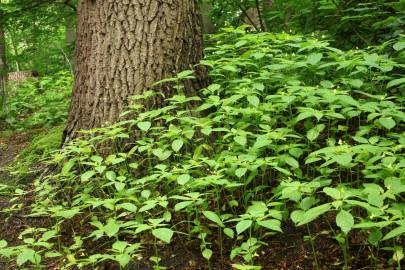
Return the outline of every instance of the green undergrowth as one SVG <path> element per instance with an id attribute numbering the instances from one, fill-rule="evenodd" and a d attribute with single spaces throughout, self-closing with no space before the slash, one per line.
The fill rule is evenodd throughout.
<path id="1" fill-rule="evenodd" d="M 48 76 L 37 79 L 28 79 L 22 82 L 16 83 L 9 82 L 6 92 L 5 100 L 4 104 L 0 106 L 0 130 L 7 130 L 20 131 L 31 130 L 37 128 L 49 128 L 64 123 L 67 117 L 67 111 L 69 103 L 69 98 L 71 94 L 72 78 L 71 74 L 67 72 L 60 72 L 52 76 Z"/>
<path id="2" fill-rule="evenodd" d="M 57 126 L 44 131 L 34 136 L 34 137 L 27 147 L 22 150 L 13 163 L 9 166 L 8 170 L 13 177 L 18 181 L 23 181 L 39 173 L 43 170 L 45 160 L 48 159 L 51 154 L 60 148 L 61 144 L 62 134 L 65 126 Z"/>
<path id="3" fill-rule="evenodd" d="M 328 42 L 311 37 L 283 34 L 246 34 L 243 29 L 230 29 L 212 37 L 212 47 L 207 49 L 208 56 L 203 62 L 208 68 L 213 83 L 194 97 L 182 96 L 183 81 L 192 78 L 193 71 L 185 71 L 160 83 L 171 81 L 180 94 L 167 99 L 166 107 L 147 111 L 141 104 L 156 94 L 152 90 L 134 98 L 127 115 L 132 118 L 111 126 L 86 132 L 86 138 L 72 141 L 52 157 L 50 164 L 59 165 L 60 172 L 36 181 L 37 201 L 32 207 L 31 216 L 53 217 L 54 226 L 50 228 L 29 228 L 20 235 L 25 244 L 8 247 L 6 241 L 0 241 L 1 255 L 31 269 L 40 269 L 45 258 L 64 257 L 62 269 L 93 267 L 105 261 L 116 261 L 123 269 L 145 249 L 151 246 L 155 253 L 151 259 L 155 269 L 161 269 L 160 247 L 181 238 L 198 240 L 208 267 L 218 258 L 228 257 L 235 269 L 261 269 L 258 258 L 272 236 L 283 233 L 284 224 L 289 221 L 309 232 L 307 238 L 313 246 L 313 269 L 320 269 L 317 259 L 318 250 L 314 240 L 320 232 L 309 231 L 309 224 L 321 222 L 330 224 L 328 233 L 342 249 L 341 268 L 355 267 L 359 247 L 368 252 L 367 265 L 376 268 L 381 264 L 390 264 L 399 269 L 403 255 L 405 216 L 404 101 L 404 40 L 395 40 L 364 50 L 343 51 L 330 47 Z M 111 145 L 111 153 L 106 157 L 99 145 Z M 190 110 L 190 104 L 198 102 L 197 108 Z M 87 248 L 91 242 L 97 249 Z"/>

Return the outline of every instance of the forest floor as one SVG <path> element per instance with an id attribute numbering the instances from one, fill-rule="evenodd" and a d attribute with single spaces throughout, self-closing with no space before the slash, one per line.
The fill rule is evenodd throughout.
<path id="1" fill-rule="evenodd" d="M 307 228 L 297 228 L 291 224 L 285 225 L 283 234 L 268 237 L 266 248 L 261 249 L 258 263 L 263 266 L 263 270 L 286 270 L 319 269 L 323 270 L 336 269 L 342 269 L 343 265 L 342 252 L 333 235 L 328 234 L 328 223 L 324 221 L 313 224 Z M 34 218 L 25 216 L 29 211 L 31 203 L 35 201 L 35 194 L 32 184 L 27 183 L 24 188 L 26 192 L 24 196 L 20 196 L 18 200 L 13 201 L 10 197 L 0 195 L 0 239 L 6 240 L 10 246 L 18 245 L 22 243 L 18 237 L 21 232 L 30 227 L 46 227 L 51 225 L 52 221 L 47 218 Z M 159 255 L 162 259 L 161 264 L 165 269 L 184 270 L 228 270 L 232 269 L 228 254 L 230 251 L 225 242 L 223 257 L 214 257 L 210 265 L 202 258 L 198 241 L 194 240 L 184 241 L 177 239 L 172 245 L 159 249 Z M 9 182 L 7 181 L 12 178 L 7 171 L 7 166 L 11 164 L 21 151 L 29 145 L 33 133 L 18 133 L 0 137 L 0 184 Z M 352 254 L 357 254 L 351 269 L 395 269 L 380 265 L 370 265 L 370 260 L 367 256 L 363 246 L 358 245 L 358 250 L 352 250 Z M 145 249 L 143 256 L 129 265 L 128 270 L 152 270 L 153 268 L 149 258 L 155 255 L 153 249 Z M 53 270 L 58 269 L 62 259 L 53 259 L 46 262 L 46 269 Z M 303 238 L 308 234 L 307 229 L 317 234 L 312 235 L 316 252 L 316 260 L 314 255 L 310 241 Z M 19 269 L 16 265 L 0 261 L 0 270 L 10 270 Z M 120 270 L 116 265 L 106 265 L 90 269 L 103 270 Z M 19 207 L 13 212 L 3 211 L 14 205 Z M 92 243 L 88 248 L 97 250 L 97 243 Z M 358 240 L 360 244 L 360 239 L 351 239 L 353 245 Z M 333 222 L 334 216 L 326 217 Z M 62 242 L 68 242 L 68 239 L 62 239 Z M 221 253 L 217 250 L 213 251 L 217 254 Z"/>

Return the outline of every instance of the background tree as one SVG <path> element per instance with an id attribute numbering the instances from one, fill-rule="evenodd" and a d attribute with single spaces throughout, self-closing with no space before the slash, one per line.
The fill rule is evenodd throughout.
<path id="1" fill-rule="evenodd" d="M 6 53 L 5 48 L 6 50 L 5 38 L 3 14 L 2 10 L 0 10 L 0 109 L 2 109 L 5 98 L 5 90 L 6 70 Z"/>
<path id="2" fill-rule="evenodd" d="M 89 129 L 101 126 L 108 122 L 115 122 L 126 106 L 128 97 L 140 93 L 149 88 L 154 82 L 174 75 L 180 71 L 193 68 L 203 57 L 202 38 L 199 15 L 195 1 L 186 0 L 158 1 L 151 0 L 147 1 L 135 0 L 127 1 L 81 0 L 78 7 L 77 51 L 75 79 L 73 97 L 66 130 L 64 135 L 66 141 L 73 137 L 75 132 L 81 129 Z M 166 85 L 156 89 L 169 96 L 173 93 L 172 89 Z M 147 104 L 150 108 L 158 106 L 160 101 L 156 100 L 151 104 Z M 199 82 L 186 88 L 191 92 L 193 87 L 199 87 Z"/>

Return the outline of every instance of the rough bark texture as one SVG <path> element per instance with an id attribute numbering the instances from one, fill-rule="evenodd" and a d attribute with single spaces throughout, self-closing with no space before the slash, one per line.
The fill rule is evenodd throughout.
<path id="1" fill-rule="evenodd" d="M 74 89 L 67 127 L 65 131 L 65 142 L 76 136 L 75 132 L 81 129 L 89 129 L 102 126 L 107 123 L 112 123 L 116 121 L 120 113 L 125 109 L 129 96 L 141 93 L 158 80 L 172 76 L 182 70 L 190 69 L 203 58 L 201 26 L 196 4 L 194 0 L 80 0 L 78 6 L 78 20 L 76 54 L 76 64 Z M 167 96 L 173 95 L 172 90 L 168 87 L 163 86 L 160 90 Z M 188 86 L 186 90 L 193 92 L 200 82 Z M 159 106 L 161 102 L 157 100 L 148 104 L 149 108 Z"/>
<path id="2" fill-rule="evenodd" d="M 2 22 L 1 17 L 3 16 L 0 11 L 0 110 L 2 106 L 5 98 L 5 93 L 6 75 L 7 73 L 6 58 L 5 33 Z"/>

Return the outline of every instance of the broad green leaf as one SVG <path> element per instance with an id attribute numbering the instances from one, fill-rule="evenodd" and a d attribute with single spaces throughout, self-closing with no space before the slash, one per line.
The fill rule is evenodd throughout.
<path id="1" fill-rule="evenodd" d="M 57 217 L 61 217 L 65 219 L 70 219 L 79 213 L 80 213 L 80 209 L 78 208 L 74 208 L 70 209 L 64 209 L 59 211 L 54 214 Z"/>
<path id="2" fill-rule="evenodd" d="M 311 129 L 307 132 L 307 136 L 308 140 L 313 141 L 318 138 L 318 137 L 323 130 L 324 130 L 325 126 L 324 124 L 319 124 L 321 125 L 318 125 Z"/>
<path id="3" fill-rule="evenodd" d="M 109 219 L 109 220 L 106 225 L 105 225 L 103 229 L 106 234 L 108 237 L 112 237 L 116 236 L 119 231 L 120 227 L 120 225 L 113 219 Z"/>
<path id="4" fill-rule="evenodd" d="M 394 120 L 391 118 L 389 118 L 383 117 L 379 119 L 379 123 L 384 127 L 387 129 L 392 129 L 396 124 L 395 120 Z"/>
<path id="5" fill-rule="evenodd" d="M 178 175 L 177 181 L 179 185 L 184 185 L 190 181 L 191 180 L 191 176 L 188 174 L 184 174 L 179 176 Z"/>
<path id="6" fill-rule="evenodd" d="M 233 239 L 234 237 L 234 231 L 232 229 L 228 228 L 224 228 L 224 234 L 228 236 L 229 238 Z"/>
<path id="7" fill-rule="evenodd" d="M 405 84 L 405 78 L 398 78 L 400 79 L 395 79 L 391 81 L 387 84 L 387 88 L 389 88 L 400 85 Z"/>
<path id="8" fill-rule="evenodd" d="M 184 143 L 183 140 L 179 139 L 176 139 L 178 140 L 173 141 L 172 145 L 172 149 L 176 152 L 179 152 L 182 147 Z"/>
<path id="9" fill-rule="evenodd" d="M 314 65 L 318 64 L 321 60 L 323 56 L 321 53 L 313 53 L 309 55 L 307 59 L 307 63 L 311 64 L 309 65 Z"/>
<path id="10" fill-rule="evenodd" d="M 125 253 L 124 254 L 120 254 L 115 256 L 115 260 L 119 263 L 121 267 L 123 267 L 127 266 L 132 259 L 130 255 Z"/>
<path id="11" fill-rule="evenodd" d="M 137 210 L 137 206 L 132 203 L 121 203 L 123 204 L 118 204 L 117 207 L 120 208 L 124 209 L 130 212 L 134 212 L 134 214 Z"/>
<path id="12" fill-rule="evenodd" d="M 352 214 L 345 210 L 342 210 L 337 214 L 336 219 L 336 224 L 340 227 L 342 231 L 346 234 L 351 230 L 354 225 L 354 219 L 352 215 Z"/>
<path id="13" fill-rule="evenodd" d="M 257 223 L 258 225 L 274 231 L 282 232 L 281 226 L 281 222 L 279 220 L 273 219 L 269 219 L 271 220 L 266 220 L 258 221 Z"/>
<path id="14" fill-rule="evenodd" d="M 152 234 L 157 238 L 161 240 L 166 243 L 170 243 L 174 232 L 170 229 L 166 228 L 160 228 L 152 230 Z"/>
<path id="15" fill-rule="evenodd" d="M 260 103 L 260 99 L 255 95 L 249 95 L 247 98 L 248 102 L 255 107 L 257 107 Z"/>
<path id="16" fill-rule="evenodd" d="M 244 146 L 246 145 L 247 141 L 247 140 L 246 136 L 235 136 L 234 138 L 235 142 L 236 142 L 241 145 Z"/>
<path id="17" fill-rule="evenodd" d="M 403 50 L 405 47 L 405 41 L 401 41 L 396 43 L 393 45 L 394 50 L 399 51 Z"/>
<path id="18" fill-rule="evenodd" d="M 238 235 L 239 235 L 245 231 L 246 230 L 250 228 L 253 222 L 251 221 L 253 220 L 242 220 L 238 222 L 236 226 L 236 231 Z"/>
<path id="19" fill-rule="evenodd" d="M 181 210 L 187 207 L 192 204 L 193 204 L 193 201 L 184 201 L 179 203 L 178 202 L 175 206 L 175 208 L 174 208 L 176 212 Z"/>
<path id="20" fill-rule="evenodd" d="M 8 243 L 6 242 L 8 241 L 2 240 L 0 242 L 0 249 L 7 247 Z"/>
<path id="21" fill-rule="evenodd" d="M 88 181 L 89 179 L 93 177 L 96 173 L 94 170 L 89 170 L 91 171 L 88 171 L 82 174 L 81 177 L 81 181 L 84 182 Z"/>
<path id="22" fill-rule="evenodd" d="M 116 241 L 112 246 L 112 248 L 116 250 L 121 253 L 123 253 L 125 249 L 128 245 L 129 244 L 125 241 Z"/>
<path id="23" fill-rule="evenodd" d="M 113 171 L 107 171 L 105 175 L 107 179 L 111 181 L 115 181 L 116 179 L 116 173 Z"/>
<path id="24" fill-rule="evenodd" d="M 205 259 L 210 260 L 212 256 L 213 253 L 211 249 L 204 249 L 204 252 L 203 250 L 202 255 Z"/>
<path id="25" fill-rule="evenodd" d="M 147 121 L 143 121 L 145 122 L 139 122 L 137 125 L 140 130 L 145 131 L 145 132 L 149 130 L 151 126 L 151 122 Z"/>
<path id="26" fill-rule="evenodd" d="M 338 164 L 344 167 L 349 167 L 351 163 L 352 159 L 352 155 L 348 153 L 344 153 L 335 156 L 334 159 Z"/>
<path id="27" fill-rule="evenodd" d="M 384 240 L 382 241 L 388 240 L 401 235 L 405 235 L 405 225 L 403 225 L 401 226 L 396 228 L 387 233 L 382 240 Z"/>
<path id="28" fill-rule="evenodd" d="M 16 259 L 17 265 L 21 266 L 27 262 L 29 261 L 34 264 L 36 263 L 36 260 L 39 264 L 38 257 L 37 255 L 36 257 L 36 253 L 34 250 L 30 249 L 24 249 L 17 257 Z M 40 257 L 39 258 L 40 260 Z"/>
<path id="29" fill-rule="evenodd" d="M 247 168 L 239 168 L 235 170 L 235 175 L 239 178 L 240 178 L 246 174 L 247 170 Z"/>
<path id="30" fill-rule="evenodd" d="M 284 156 L 283 157 L 284 161 L 289 165 L 294 168 L 299 168 L 299 164 L 297 160 L 290 156 L 286 155 Z"/>
<path id="31" fill-rule="evenodd" d="M 326 187 L 323 190 L 323 192 L 327 194 L 327 195 L 331 197 L 335 200 L 340 200 L 341 198 L 341 193 L 338 189 Z"/>
<path id="32" fill-rule="evenodd" d="M 299 226 L 306 224 L 314 220 L 321 215 L 330 210 L 331 206 L 332 205 L 328 203 L 310 209 L 308 210 L 304 213 L 302 218 L 298 225 Z"/>
<path id="33" fill-rule="evenodd" d="M 220 226 L 223 227 L 224 227 L 224 225 L 220 217 L 215 213 L 211 211 L 203 211 L 203 215 L 208 219 Z"/>

